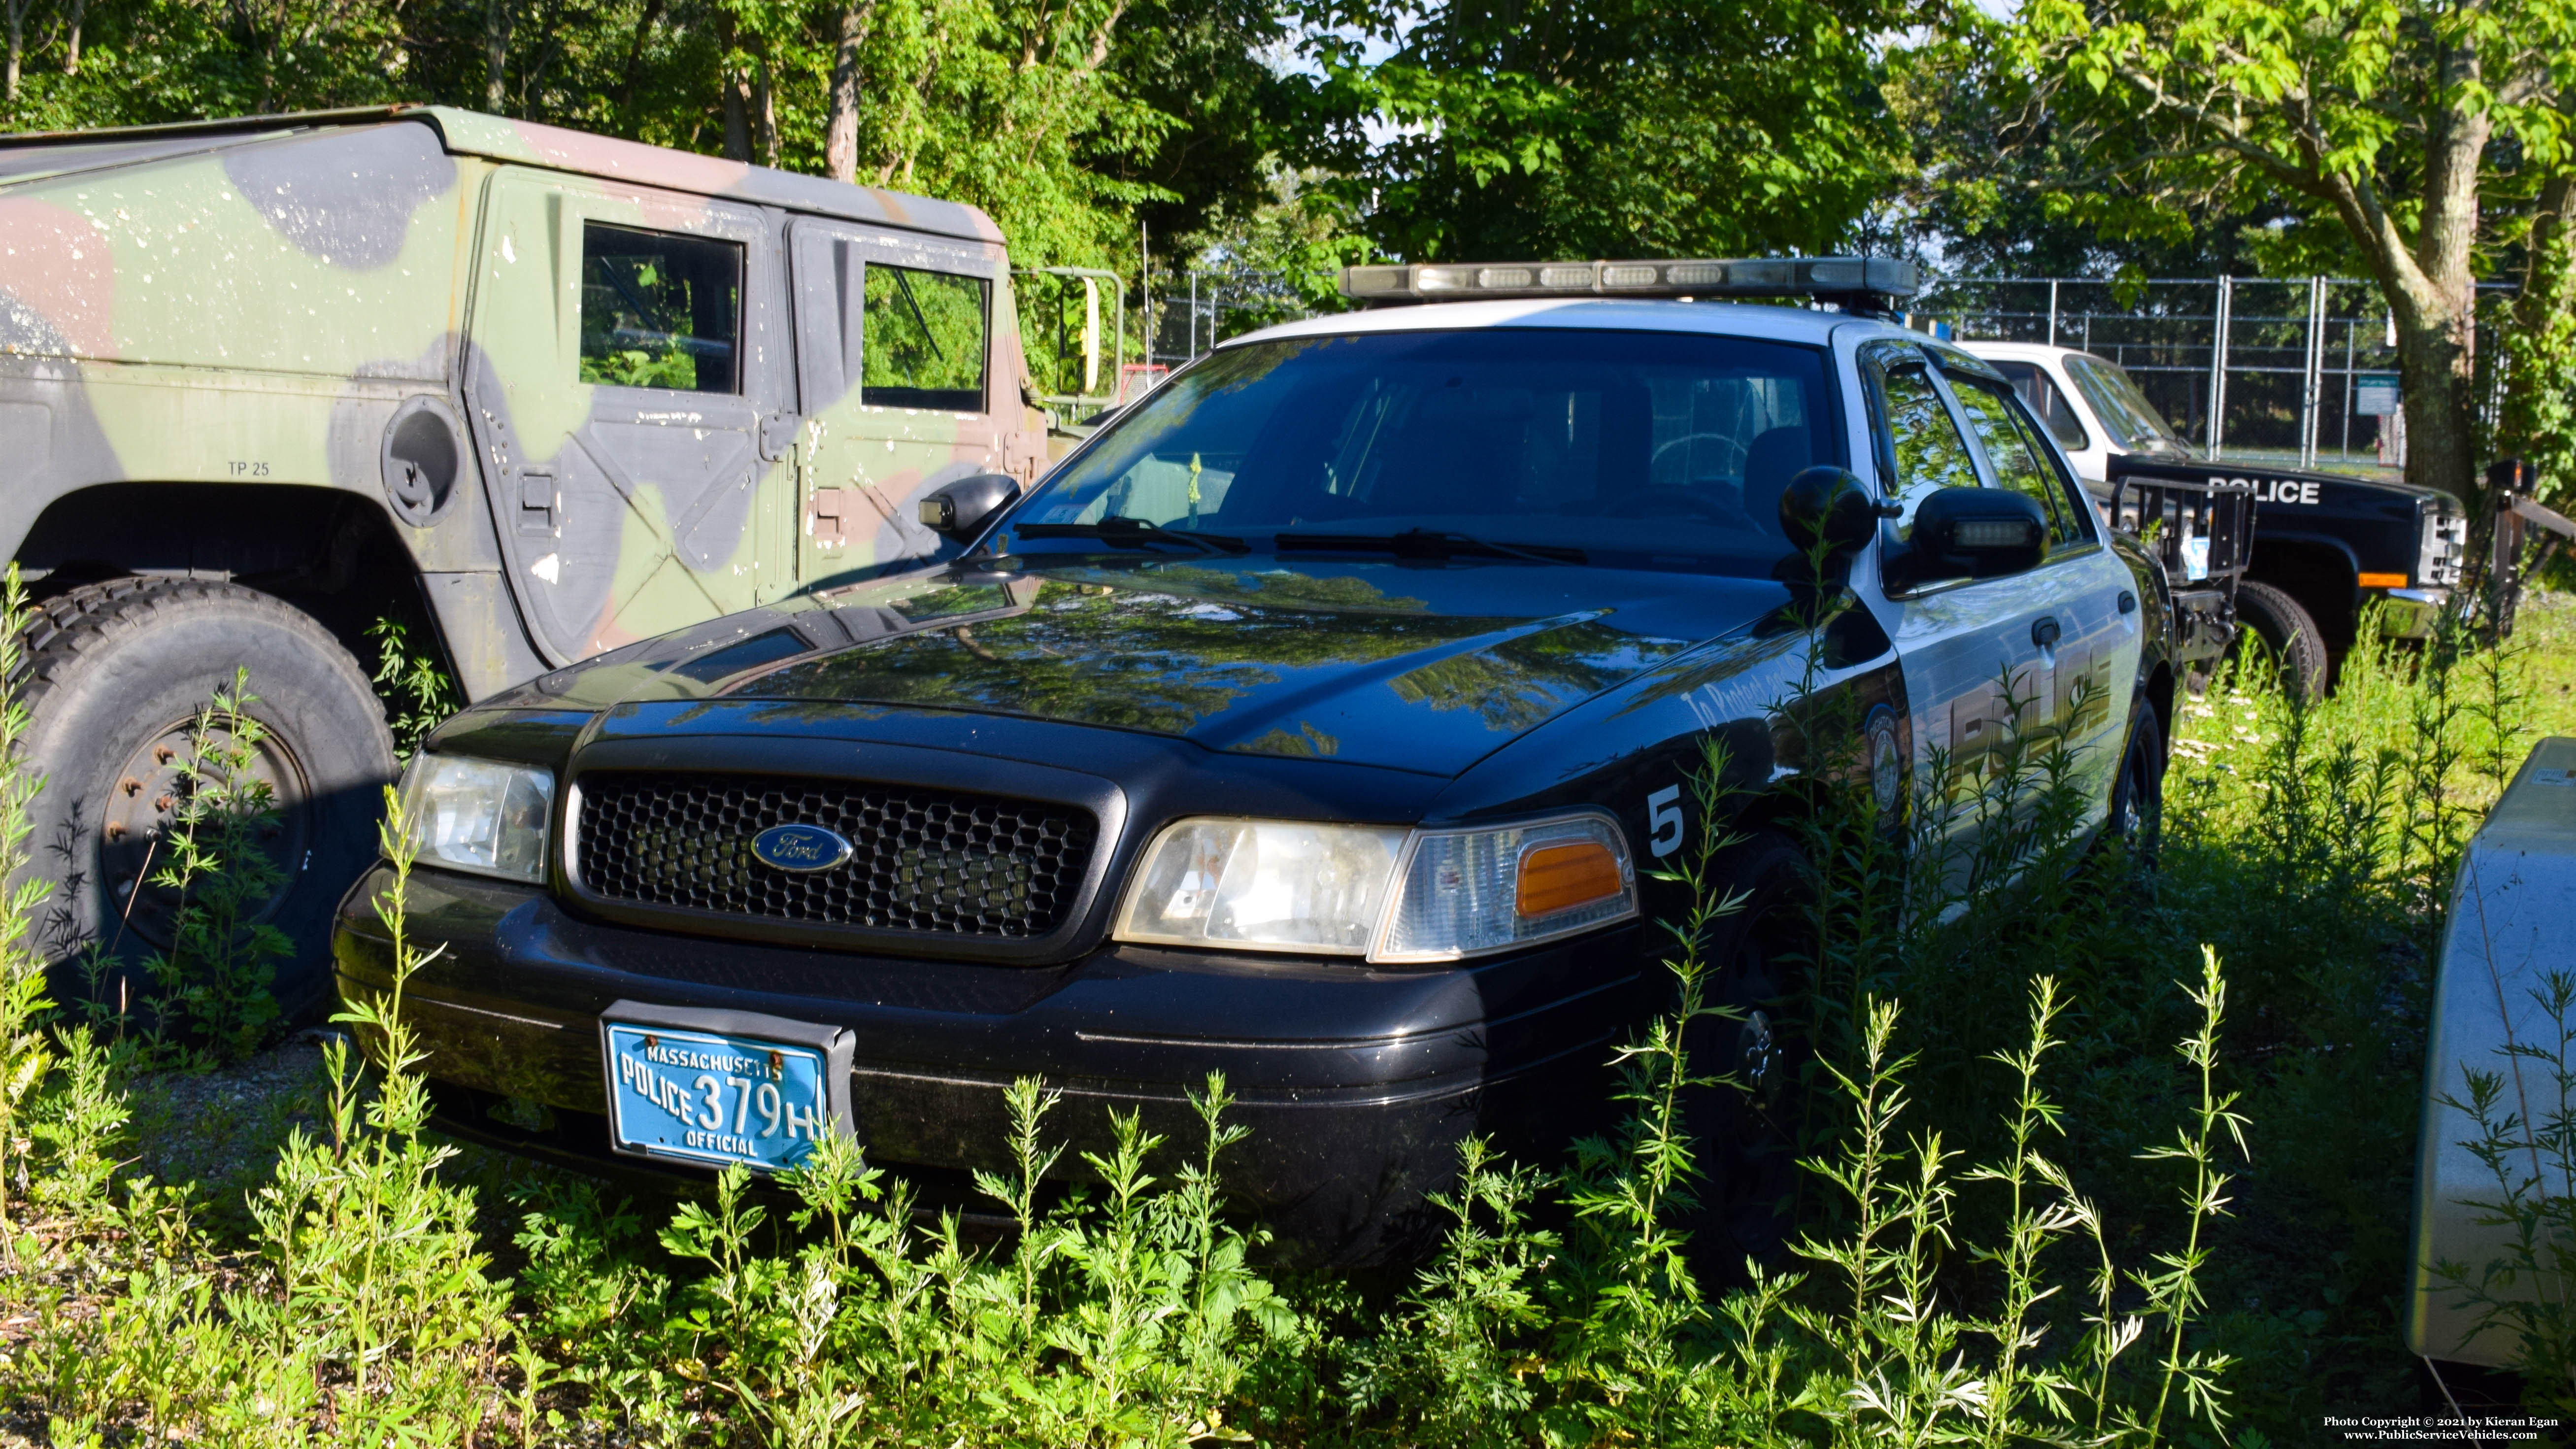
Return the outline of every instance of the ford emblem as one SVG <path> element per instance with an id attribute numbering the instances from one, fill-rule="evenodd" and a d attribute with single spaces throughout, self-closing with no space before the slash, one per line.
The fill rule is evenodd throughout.
<path id="1" fill-rule="evenodd" d="M 810 873 L 834 869 L 848 860 L 854 852 L 850 842 L 831 830 L 809 824 L 795 823 L 771 827 L 752 838 L 751 853 L 762 863 L 783 872 Z"/>

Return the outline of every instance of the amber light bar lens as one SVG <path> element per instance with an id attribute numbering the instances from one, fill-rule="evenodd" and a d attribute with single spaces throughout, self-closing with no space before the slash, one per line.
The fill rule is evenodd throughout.
<path id="1" fill-rule="evenodd" d="M 1516 910 L 1524 918 L 1539 917 L 1617 896 L 1627 887 L 1617 857 L 1602 843 L 1590 840 L 1529 849 L 1522 857 L 1517 881 Z"/>
<path id="2" fill-rule="evenodd" d="M 2408 576 L 2403 573 L 2386 573 L 2365 572 L 2358 574 L 2358 586 L 2365 588 L 2402 588 L 2408 585 Z"/>

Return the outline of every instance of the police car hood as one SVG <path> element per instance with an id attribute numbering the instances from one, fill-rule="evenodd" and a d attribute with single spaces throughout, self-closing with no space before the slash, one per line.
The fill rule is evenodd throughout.
<path id="1" fill-rule="evenodd" d="M 1086 557 L 1014 574 L 953 573 L 878 582 L 716 622 L 541 679 L 525 693 L 594 706 L 680 699 L 774 700 L 1002 714 L 1187 738 L 1213 750 L 1294 756 L 1451 774 L 1581 702 L 1700 642 L 1747 627 L 1785 602 L 1788 591 L 1770 581 L 1505 561 L 1395 562 L 1255 557 L 1144 561 Z"/>

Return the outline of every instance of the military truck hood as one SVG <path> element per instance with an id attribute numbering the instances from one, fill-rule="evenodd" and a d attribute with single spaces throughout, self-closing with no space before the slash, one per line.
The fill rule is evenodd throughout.
<path id="1" fill-rule="evenodd" d="M 886 581 L 733 617 L 602 656 L 494 699 L 493 708 L 600 709 L 658 701 L 726 699 L 999 714 L 1187 738 L 1209 749 L 1341 761 L 1447 775 L 1694 644 L 1746 628 L 1787 601 L 1786 589 L 1765 581 L 1508 562 L 1382 563 L 1260 557 L 1147 561 L 1082 557 L 1008 574 L 961 572 Z"/>

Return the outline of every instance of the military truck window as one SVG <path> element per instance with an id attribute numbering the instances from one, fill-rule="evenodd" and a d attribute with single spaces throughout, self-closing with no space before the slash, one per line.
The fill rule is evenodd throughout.
<path id="1" fill-rule="evenodd" d="M 1980 439 L 2000 486 L 2034 498 L 2048 515 L 2052 545 L 2072 544 L 2083 538 L 2058 475 L 2045 459 L 2043 446 L 2001 390 L 1968 378 L 1953 377 L 1953 390 Z"/>
<path id="2" fill-rule="evenodd" d="M 741 392 L 739 349 L 744 249 L 741 243 L 585 222 L 581 268 L 579 380 L 583 383 L 729 394 Z"/>
<path id="3" fill-rule="evenodd" d="M 1886 425 L 1895 451 L 1896 500 L 1903 509 L 1896 526 L 1899 538 L 1909 537 L 1913 513 L 1922 499 L 1941 487 L 1981 487 L 1965 442 L 1922 363 L 1911 362 L 1888 368 L 1881 376 Z"/>
<path id="4" fill-rule="evenodd" d="M 983 412 L 988 283 L 981 278 L 873 264 L 865 267 L 861 389 L 863 404 Z"/>

